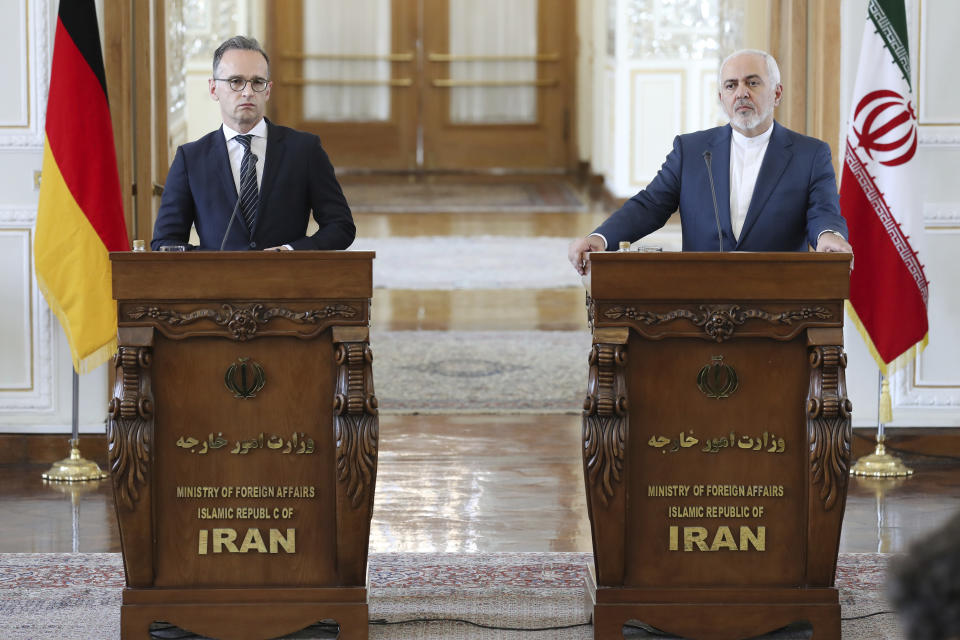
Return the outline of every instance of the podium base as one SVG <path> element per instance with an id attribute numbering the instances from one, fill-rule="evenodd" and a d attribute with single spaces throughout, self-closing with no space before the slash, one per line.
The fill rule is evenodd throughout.
<path id="1" fill-rule="evenodd" d="M 334 620 L 339 626 L 338 640 L 368 640 L 368 614 L 367 589 L 361 587 L 295 588 L 222 588 L 218 589 L 186 588 L 127 588 L 123 592 L 121 611 L 121 636 L 123 640 L 152 638 L 149 628 L 152 622 L 163 621 L 195 634 L 237 640 L 264 640 L 294 633 L 322 620 Z"/>
<path id="2" fill-rule="evenodd" d="M 754 638 L 798 622 L 808 623 L 813 629 L 813 637 L 819 640 L 841 640 L 841 613 L 838 590 L 832 587 L 816 588 L 671 588 L 661 589 L 626 587 L 597 587 L 591 571 L 585 580 L 593 612 L 594 640 L 623 640 L 623 626 L 633 620 L 670 634 L 700 640 L 728 640 L 732 638 Z"/>

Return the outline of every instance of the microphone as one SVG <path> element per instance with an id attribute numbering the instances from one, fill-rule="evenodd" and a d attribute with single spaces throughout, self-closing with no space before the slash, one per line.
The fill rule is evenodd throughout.
<path id="1" fill-rule="evenodd" d="M 237 200 L 230 217 L 227 228 L 223 237 L 219 250 L 223 251 L 232 226 L 239 210 L 240 202 L 240 195 L 238 192 Z M 255 168 L 258 160 L 258 156 L 254 154 L 251 154 L 251 160 L 253 163 Z"/>
<path id="2" fill-rule="evenodd" d="M 719 220 L 719 216 L 718 207 L 713 178 L 711 164 L 712 156 L 711 152 L 708 150 L 703 152 L 703 157 L 707 168 L 715 216 L 715 220 L 718 234 L 718 239 L 720 248 L 720 252 L 723 252 L 722 232 Z"/>

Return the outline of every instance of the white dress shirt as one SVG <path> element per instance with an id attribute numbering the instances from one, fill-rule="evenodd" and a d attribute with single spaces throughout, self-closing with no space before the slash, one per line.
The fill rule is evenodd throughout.
<path id="1" fill-rule="evenodd" d="M 257 174 L 258 191 L 262 184 L 263 171 L 265 164 L 267 144 L 267 127 L 265 119 L 261 119 L 248 133 L 252 135 L 250 142 L 251 151 L 258 159 L 255 166 Z M 234 137 L 241 134 L 223 123 L 223 133 L 226 140 L 227 150 L 236 187 L 239 194 L 240 178 L 240 169 L 242 158 L 244 154 L 244 148 Z"/>
<path id="2" fill-rule="evenodd" d="M 738 241 L 748 211 L 761 165 L 770 140 L 773 128 L 772 124 L 765 132 L 753 137 L 748 137 L 734 130 L 732 131 L 730 155 L 730 208 L 731 222 L 734 236 Z"/>

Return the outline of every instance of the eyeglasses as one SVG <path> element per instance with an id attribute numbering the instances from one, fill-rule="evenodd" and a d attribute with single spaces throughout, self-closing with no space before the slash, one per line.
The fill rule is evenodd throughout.
<path id="1" fill-rule="evenodd" d="M 230 78 L 212 78 L 216 81 L 226 82 L 232 91 L 239 92 L 243 91 L 247 84 L 249 83 L 254 92 L 264 92 L 270 83 L 270 81 L 259 78 L 249 80 L 239 77 L 232 77 Z"/>

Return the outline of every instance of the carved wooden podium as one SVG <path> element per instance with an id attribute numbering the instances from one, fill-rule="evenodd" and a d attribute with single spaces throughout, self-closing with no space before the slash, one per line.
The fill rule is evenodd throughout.
<path id="1" fill-rule="evenodd" d="M 367 553 L 377 465 L 378 421 L 372 379 L 368 329 L 374 253 L 369 252 L 111 253 L 114 298 L 118 301 L 119 351 L 115 359 L 116 383 L 108 420 L 108 449 L 126 576 L 121 613 L 122 638 L 146 638 L 151 621 L 165 621 L 191 631 L 218 638 L 253 639 L 278 637 L 328 618 L 340 623 L 340 638 L 367 639 Z"/>
<path id="2" fill-rule="evenodd" d="M 851 421 L 844 374 L 843 303 L 849 291 L 849 255 L 813 253 L 622 253 L 593 254 L 588 284 L 588 306 L 593 338 L 583 424 L 583 461 L 596 565 L 587 585 L 594 604 L 595 639 L 622 638 L 622 626 L 632 619 L 685 638 L 704 640 L 750 638 L 800 621 L 812 625 L 815 640 L 840 639 L 840 609 L 834 579 L 848 479 Z"/>

